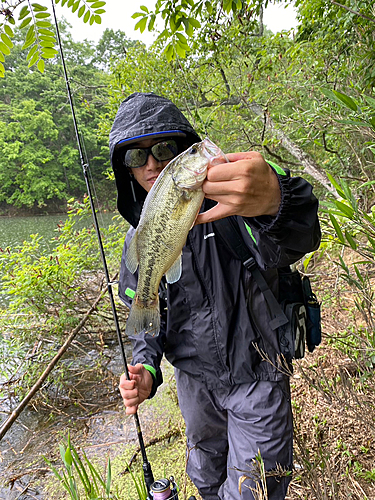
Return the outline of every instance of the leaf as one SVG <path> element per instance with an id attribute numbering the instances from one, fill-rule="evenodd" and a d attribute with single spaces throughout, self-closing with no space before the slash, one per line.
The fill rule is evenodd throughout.
<path id="1" fill-rule="evenodd" d="M 87 23 L 90 18 L 90 11 L 86 11 L 86 13 L 84 17 L 84 23 Z"/>
<path id="2" fill-rule="evenodd" d="M 30 17 L 25 19 L 24 19 L 22 23 L 20 24 L 19 28 L 22 29 L 25 27 L 31 22 L 32 18 Z"/>
<path id="3" fill-rule="evenodd" d="M 341 243 L 345 244 L 345 240 L 343 234 L 339 225 L 337 221 L 334 216 L 330 213 L 329 216 L 332 224 Z"/>
<path id="4" fill-rule="evenodd" d="M 43 59 L 40 59 L 37 64 L 37 66 L 38 70 L 42 73 L 44 73 L 45 65 L 45 63 Z"/>
<path id="5" fill-rule="evenodd" d="M 375 184 L 375 180 L 371 181 L 369 181 L 362 184 L 357 188 L 360 189 L 364 187 L 368 187 L 367 186 Z"/>
<path id="6" fill-rule="evenodd" d="M 135 30 L 139 29 L 141 33 L 143 33 L 146 27 L 147 23 L 147 17 L 143 17 L 140 21 L 138 21 L 134 28 Z"/>
<path id="7" fill-rule="evenodd" d="M 176 51 L 179 56 L 179 57 L 184 58 L 186 57 L 186 52 L 183 47 L 182 47 L 180 43 L 177 42 L 175 46 Z"/>
<path id="8" fill-rule="evenodd" d="M 354 120 L 337 120 L 338 123 L 363 127 L 369 127 L 369 123 L 365 122 L 366 121 Z"/>
<path id="9" fill-rule="evenodd" d="M 141 4 L 140 8 L 142 11 L 147 13 L 148 14 L 149 12 L 148 8 L 146 6 L 142 5 Z"/>
<path id="10" fill-rule="evenodd" d="M 343 198 L 346 198 L 345 194 L 342 189 L 340 185 L 333 177 L 329 172 L 327 172 L 327 176 L 339 195 Z"/>
<path id="11" fill-rule="evenodd" d="M 5 25 L 4 28 L 5 33 L 10 37 L 14 37 L 14 33 L 10 27 L 9 25 Z"/>
<path id="12" fill-rule="evenodd" d="M 91 9 L 96 9 L 102 7 L 106 5 L 106 2 L 102 1 L 98 1 L 94 2 L 91 6 Z"/>
<path id="13" fill-rule="evenodd" d="M 201 27 L 201 23 L 196 19 L 192 17 L 189 17 L 188 20 L 191 25 L 195 28 L 199 28 Z"/>
<path id="14" fill-rule="evenodd" d="M 180 33 L 176 33 L 176 36 L 181 43 L 187 45 L 187 41 L 186 37 L 182 34 Z"/>
<path id="15" fill-rule="evenodd" d="M 36 3 L 32 4 L 33 9 L 35 12 L 42 11 L 46 11 L 48 10 L 47 7 L 41 5 Z"/>
<path id="16" fill-rule="evenodd" d="M 30 12 L 28 8 L 28 6 L 24 6 L 21 10 L 19 15 L 19 19 L 18 20 L 20 21 L 25 18 L 29 13 L 30 15 Z"/>
<path id="17" fill-rule="evenodd" d="M 37 50 L 38 46 L 36 45 L 34 45 L 30 50 L 26 58 L 27 61 L 29 61 L 33 55 L 34 55 Z"/>
<path id="18" fill-rule="evenodd" d="M 373 98 L 368 96 L 364 96 L 365 98 L 365 99 L 370 106 L 375 109 L 375 99 Z"/>
<path id="19" fill-rule="evenodd" d="M 83 15 L 85 11 L 85 5 L 82 5 L 79 10 L 78 12 L 78 16 L 80 19 Z"/>
<path id="20" fill-rule="evenodd" d="M 49 41 L 41 40 L 40 41 L 39 45 L 44 48 L 50 48 L 54 47 L 55 43 L 55 41 L 52 42 L 48 40 Z"/>
<path id="21" fill-rule="evenodd" d="M 354 211 L 352 208 L 345 204 L 337 200 L 335 200 L 335 204 L 342 214 L 351 220 L 353 220 L 354 212 Z"/>
<path id="22" fill-rule="evenodd" d="M 50 35 L 41 34 L 39 37 L 40 40 L 43 41 L 49 42 L 54 46 L 56 44 L 56 40 L 54 36 Z"/>
<path id="23" fill-rule="evenodd" d="M 68 446 L 65 452 L 64 459 L 64 464 L 68 467 L 70 468 L 73 462 L 73 460 L 71 452 L 70 447 Z"/>
<path id="24" fill-rule="evenodd" d="M 5 62 L 5 58 L 1 51 L 0 52 L 0 62 Z"/>
<path id="25" fill-rule="evenodd" d="M 10 50 L 9 47 L 2 42 L 0 42 L 0 50 L 3 54 L 8 55 L 10 54 Z"/>
<path id="26" fill-rule="evenodd" d="M 99 15 L 95 15 L 94 18 L 96 23 L 100 25 L 102 21 L 100 16 Z"/>
<path id="27" fill-rule="evenodd" d="M 106 492 L 107 496 L 109 497 L 111 489 L 111 481 L 112 477 L 111 464 L 110 458 L 108 456 L 107 473 Z"/>
<path id="28" fill-rule="evenodd" d="M 49 16 L 51 15 L 47 12 L 39 12 L 34 16 L 39 19 L 51 17 Z"/>
<path id="29" fill-rule="evenodd" d="M 39 59 L 39 55 L 37 51 L 32 57 L 29 62 L 28 65 L 29 68 L 33 66 L 37 61 Z"/>
<path id="30" fill-rule="evenodd" d="M 360 282 L 363 284 L 365 280 L 364 279 L 356 264 L 354 264 L 354 268 L 357 276 Z"/>
<path id="31" fill-rule="evenodd" d="M 26 41 L 22 47 L 22 49 L 25 49 L 29 47 L 35 43 L 36 38 L 34 32 L 32 36 L 28 41 Z"/>
<path id="32" fill-rule="evenodd" d="M 320 89 L 323 94 L 327 97 L 341 106 L 342 105 L 342 101 L 336 96 L 332 90 L 323 87 Z"/>
<path id="33" fill-rule="evenodd" d="M 357 248 L 357 244 L 351 234 L 346 230 L 345 232 L 345 236 L 350 245 L 353 250 L 356 250 Z"/>
<path id="34" fill-rule="evenodd" d="M 45 59 L 51 59 L 55 57 L 58 53 L 58 51 L 54 49 L 46 48 L 45 47 L 42 51 L 42 57 Z"/>
<path id="35" fill-rule="evenodd" d="M 345 106 L 354 111 L 357 111 L 358 107 L 354 100 L 349 96 L 347 96 L 347 95 L 335 90 L 333 90 L 333 92 L 336 96 Z"/>
<path id="36" fill-rule="evenodd" d="M 80 2 L 80 0 L 77 0 L 74 4 L 72 10 L 72 11 L 74 14 L 77 10 L 79 6 Z"/>
<path id="37" fill-rule="evenodd" d="M 11 49 L 12 47 L 13 49 L 13 44 L 11 40 L 7 34 L 5 33 L 1 33 L 1 38 L 5 45 Z"/>
<path id="38" fill-rule="evenodd" d="M 173 58 L 174 53 L 174 49 L 172 43 L 169 43 L 164 50 L 164 53 L 168 61 L 171 61 Z"/>
<path id="39" fill-rule="evenodd" d="M 51 27 L 51 23 L 48 21 L 37 21 L 36 24 L 37 27 L 46 28 Z"/>

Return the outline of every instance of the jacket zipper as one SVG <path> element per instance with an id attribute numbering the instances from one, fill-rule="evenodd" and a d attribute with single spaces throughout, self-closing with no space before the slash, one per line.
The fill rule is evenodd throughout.
<path id="1" fill-rule="evenodd" d="M 210 308 L 212 312 L 212 316 L 211 320 L 213 335 L 218 356 L 221 365 L 225 372 L 229 373 L 229 370 L 224 361 L 222 355 L 218 342 L 218 338 L 214 318 L 214 303 L 212 298 L 205 283 L 205 281 L 201 272 L 197 255 L 193 242 L 192 235 L 189 233 L 188 237 L 192 251 L 198 275 L 204 289 L 207 295 L 209 303 Z"/>

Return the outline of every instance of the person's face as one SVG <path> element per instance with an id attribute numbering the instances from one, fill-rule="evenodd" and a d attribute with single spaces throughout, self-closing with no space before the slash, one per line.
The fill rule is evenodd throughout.
<path id="1" fill-rule="evenodd" d="M 130 173 L 134 175 L 134 177 L 139 184 L 148 192 L 150 191 L 157 178 L 166 165 L 170 162 L 172 158 L 163 161 L 157 160 L 150 152 L 146 162 L 143 166 L 135 168 L 128 167 Z M 131 145 L 131 149 L 140 148 L 149 148 L 156 144 L 160 143 L 166 140 L 166 139 L 161 140 L 160 138 L 158 139 L 148 139 L 136 142 Z"/>

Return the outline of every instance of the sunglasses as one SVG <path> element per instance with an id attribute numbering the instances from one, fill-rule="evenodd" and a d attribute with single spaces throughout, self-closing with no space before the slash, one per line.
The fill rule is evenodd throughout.
<path id="1" fill-rule="evenodd" d="M 150 147 L 146 148 L 141 148 L 127 149 L 124 155 L 124 159 L 123 161 L 126 166 L 132 168 L 138 168 L 144 166 L 147 162 L 150 154 L 158 161 L 167 161 L 172 159 L 178 155 L 180 149 L 176 141 L 172 139 L 168 139 L 157 143 Z"/>

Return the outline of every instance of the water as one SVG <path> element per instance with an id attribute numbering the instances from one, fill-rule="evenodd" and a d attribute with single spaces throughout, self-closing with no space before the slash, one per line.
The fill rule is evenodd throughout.
<path id="1" fill-rule="evenodd" d="M 55 244 L 53 238 L 57 236 L 57 225 L 63 225 L 68 217 L 66 214 L 57 214 L 53 215 L 12 217 L 0 217 L 0 248 L 4 251 L 7 247 L 13 249 L 29 239 L 31 234 L 37 234 L 43 238 L 40 242 L 41 249 L 48 251 L 52 250 Z M 107 228 L 113 221 L 114 213 L 101 213 L 97 215 L 98 223 L 100 228 Z M 76 228 L 81 229 L 84 227 L 94 227 L 93 217 L 90 215 L 76 221 Z M 7 294 L 0 292 L 0 308 L 6 307 L 9 300 Z M 1 270 L 0 272 L 0 283 L 1 281 Z"/>
<path id="2" fill-rule="evenodd" d="M 57 224 L 63 224 L 68 216 L 64 214 L 59 214 L 55 215 L 32 216 L 14 217 L 0 217 L 0 246 L 3 250 L 7 247 L 13 248 L 29 238 L 31 234 L 37 234 L 43 237 L 43 244 L 48 248 L 52 248 L 53 243 L 50 241 L 56 234 Z M 106 227 L 111 223 L 114 214 L 110 213 L 98 214 L 99 227 Z M 93 226 L 93 218 L 90 216 L 81 221 L 79 227 L 89 227 Z"/>

